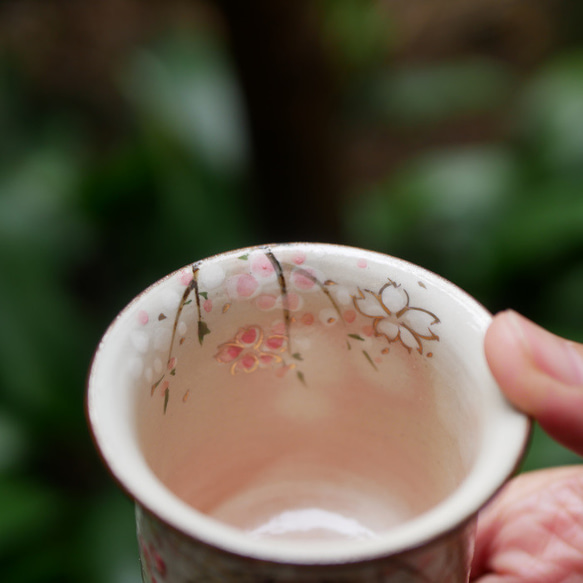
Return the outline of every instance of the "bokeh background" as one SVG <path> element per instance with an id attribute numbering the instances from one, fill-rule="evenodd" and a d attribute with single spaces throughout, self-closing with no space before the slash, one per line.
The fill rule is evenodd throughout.
<path id="1" fill-rule="evenodd" d="M 295 240 L 340 242 L 395 254 L 438 272 L 468 290 L 493 312 L 511 306 L 557 333 L 583 342 L 583 2 L 562 0 L 300 0 L 149 0 L 100 0 L 4 0 L 0 9 L 0 578 L 11 583 L 138 583 L 140 579 L 131 503 L 115 487 L 94 453 L 83 411 L 85 377 L 95 345 L 114 315 L 149 283 L 199 257 L 250 244 Z M 577 462 L 577 457 L 555 445 L 537 429 L 525 469 Z"/>

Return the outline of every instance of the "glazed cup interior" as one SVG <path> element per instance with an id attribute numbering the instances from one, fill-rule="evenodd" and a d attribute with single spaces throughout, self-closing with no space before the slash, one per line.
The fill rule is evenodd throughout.
<path id="1" fill-rule="evenodd" d="M 162 519 L 189 535 L 242 554 L 293 562 L 346 560 L 347 554 L 360 558 L 401 551 L 452 529 L 472 517 L 512 473 L 525 447 L 529 421 L 506 403 L 486 367 L 482 340 L 491 316 L 463 291 L 430 272 L 389 256 L 345 247 L 315 244 L 297 244 L 255 248 L 229 253 L 187 266 L 154 285 L 127 307 L 110 328 L 96 354 L 89 381 L 89 416 L 97 443 L 112 472 L 133 497 Z"/>

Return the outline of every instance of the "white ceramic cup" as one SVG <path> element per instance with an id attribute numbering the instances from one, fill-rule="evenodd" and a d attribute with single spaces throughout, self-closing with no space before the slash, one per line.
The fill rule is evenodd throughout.
<path id="1" fill-rule="evenodd" d="M 492 316 L 475 300 L 441 277 L 402 260 L 369 251 L 325 244 L 293 244 L 258 247 L 226 253 L 191 264 L 154 284 L 124 309 L 107 331 L 95 354 L 88 381 L 88 416 L 98 449 L 114 477 L 136 502 L 143 580 L 148 583 L 229 582 L 467 582 L 477 513 L 512 474 L 525 451 L 530 421 L 510 406 L 491 377 L 483 352 L 483 336 Z"/>

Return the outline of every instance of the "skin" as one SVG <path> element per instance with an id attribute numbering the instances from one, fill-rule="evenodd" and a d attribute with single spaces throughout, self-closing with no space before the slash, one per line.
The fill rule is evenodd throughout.
<path id="1" fill-rule="evenodd" d="M 479 517 L 475 556 L 470 581 L 478 583 L 583 583 L 583 466 L 573 466 L 523 474 L 512 481 Z M 514 312 L 503 312 L 495 317 L 487 333 L 485 347 L 487 360 L 494 376 L 511 402 L 537 420 L 549 435 L 578 454 L 583 455 L 583 346 L 555 336 Z"/>

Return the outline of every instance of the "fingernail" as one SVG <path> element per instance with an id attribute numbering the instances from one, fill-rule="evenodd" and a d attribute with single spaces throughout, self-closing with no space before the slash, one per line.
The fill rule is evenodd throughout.
<path id="1" fill-rule="evenodd" d="M 514 311 L 509 311 L 507 318 L 516 336 L 520 341 L 525 351 L 538 369 L 555 379 L 568 385 L 583 386 L 583 357 L 575 347 L 574 343 L 552 334 Z"/>

